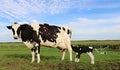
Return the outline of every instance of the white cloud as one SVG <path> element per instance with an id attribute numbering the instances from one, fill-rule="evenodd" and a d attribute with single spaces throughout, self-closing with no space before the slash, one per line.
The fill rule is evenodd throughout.
<path id="1" fill-rule="evenodd" d="M 0 3 L 0 17 L 5 18 L 12 22 L 16 20 L 22 21 L 26 21 L 24 20 L 28 21 L 32 20 L 36 18 L 34 14 L 40 15 L 39 16 L 39 17 L 43 16 L 41 15 L 45 13 L 52 14 L 57 14 L 63 12 L 65 12 L 65 10 L 69 9 L 71 5 L 71 2 L 68 0 L 1 0 Z"/>
<path id="2" fill-rule="evenodd" d="M 120 23 L 120 17 L 115 17 L 117 18 L 113 18 L 103 19 L 94 19 L 82 18 L 77 18 L 77 22 L 80 22 L 82 24 L 104 24 L 109 23 L 107 24 L 111 23 L 115 23 L 113 24 Z"/>
<path id="3" fill-rule="evenodd" d="M 44 14 L 48 14 L 51 15 L 63 13 L 73 9 L 75 10 L 79 10 L 81 11 L 85 9 L 85 10 L 87 9 L 92 10 L 90 9 L 105 8 L 119 8 L 120 6 L 120 2 L 116 2 L 111 0 L 102 0 L 98 1 L 94 0 L 1 0 L 0 3 L 0 18 L 7 19 L 8 22 L 12 22 L 20 20 L 18 21 L 22 22 L 21 21 L 27 22 L 31 22 L 31 20 L 33 20 L 39 17 L 40 18 L 44 17 Z M 111 16 L 109 18 L 108 17 L 111 13 L 109 13 L 106 15 L 106 13 L 95 14 L 98 16 L 104 17 L 103 16 L 105 17 L 105 18 L 99 19 L 80 18 L 78 18 L 74 21 L 69 23 L 71 26 L 73 30 L 73 34 L 75 35 L 79 35 L 83 34 L 86 35 L 90 35 L 94 34 L 94 35 L 98 34 L 111 33 L 119 33 L 120 27 L 120 17 L 115 17 L 116 13 L 115 13 L 111 15 L 116 18 L 110 18 Z M 1 25 L 3 29 L 7 24 L 8 23 L 4 24 L 5 23 L 0 23 L 0 27 Z M 2 36 L 7 35 L 7 31 L 6 34 L 3 30 Z M 94 14 L 94 16 L 95 18 L 96 16 Z M 119 11 L 118 13 L 116 14 L 119 14 Z M 108 18 L 106 20 L 106 17 Z M 60 25 L 62 25 L 61 23 Z M 117 15 L 118 16 L 120 15 Z M 103 26 L 104 25 L 106 26 Z"/>
<path id="4" fill-rule="evenodd" d="M 0 22 L 0 27 L 3 27 L 9 25 L 6 23 Z"/>
<path id="5" fill-rule="evenodd" d="M 120 6 L 120 1 L 108 0 L 74 0 L 73 2 L 75 7 L 80 9 L 82 10 L 86 9 L 89 10 L 94 9 L 107 8 L 119 8 Z M 77 6 L 75 6 L 75 5 L 76 5 Z"/>
<path id="6" fill-rule="evenodd" d="M 71 1 L 67 0 L 51 0 L 47 3 L 48 5 L 48 12 L 50 12 L 51 14 L 62 13 L 60 12 L 65 12 L 65 10 L 68 10 L 71 6 L 72 5 Z"/>
<path id="7" fill-rule="evenodd" d="M 7 18 L 7 19 L 12 21 L 17 20 L 21 20 L 19 21 L 24 20 L 22 21 L 26 20 L 28 21 L 34 19 L 35 19 L 34 14 L 38 14 L 39 16 L 43 16 L 41 15 L 45 13 L 52 14 L 57 14 L 68 11 L 68 10 L 74 8 L 81 9 L 85 9 L 100 8 L 98 7 L 103 8 L 108 8 L 106 7 L 110 8 L 108 7 L 113 8 L 120 7 L 119 1 L 118 3 L 114 2 L 116 3 L 113 3 L 109 1 L 99 1 L 101 2 L 94 0 L 1 0 L 0 3 L 0 17 L 2 17 Z M 108 2 L 109 3 L 104 3 L 104 2 Z"/>
<path id="8" fill-rule="evenodd" d="M 108 31 L 115 33 L 120 33 L 120 23 L 116 25 L 114 25 L 110 28 L 112 29 Z"/>
<path id="9" fill-rule="evenodd" d="M 105 37 L 106 35 L 106 39 L 108 35 L 109 39 L 113 39 L 111 38 L 115 39 L 113 38 L 118 37 L 119 34 L 120 36 L 120 17 L 116 17 L 118 18 L 104 19 L 96 19 L 82 18 L 77 18 L 76 21 L 72 22 L 69 23 L 69 24 L 72 28 L 72 33 L 73 31 L 72 35 L 73 33 L 74 38 L 77 37 L 77 39 L 84 39 L 82 38 L 87 39 L 93 39 L 91 38 L 96 39 L 94 38 L 99 39 L 100 36 L 101 38 L 104 37 L 103 39 L 105 39 L 104 35 Z"/>

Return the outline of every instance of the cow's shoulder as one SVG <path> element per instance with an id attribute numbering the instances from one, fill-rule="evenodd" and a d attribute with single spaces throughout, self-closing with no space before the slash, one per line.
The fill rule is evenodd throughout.
<path id="1" fill-rule="evenodd" d="M 31 30 L 33 28 L 28 24 L 21 24 L 19 28 L 21 30 Z"/>
<path id="2" fill-rule="evenodd" d="M 27 24 L 23 24 L 20 26 L 21 34 L 22 41 L 32 41 L 30 42 L 35 41 L 39 38 L 38 37 L 37 34 L 33 27 L 31 25 Z"/>

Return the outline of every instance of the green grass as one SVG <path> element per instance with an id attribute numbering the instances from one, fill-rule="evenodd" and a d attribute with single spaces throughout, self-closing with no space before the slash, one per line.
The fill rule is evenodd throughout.
<path id="1" fill-rule="evenodd" d="M 109 49 L 119 49 L 120 51 L 120 40 L 91 40 L 85 41 L 87 40 L 83 41 L 72 41 L 72 44 L 77 45 L 77 44 L 81 45 L 92 46 L 96 48 L 100 48 L 100 47 L 104 48 L 105 47 L 109 47 Z"/>
<path id="2" fill-rule="evenodd" d="M 68 52 L 66 53 L 65 60 L 63 61 L 61 61 L 62 52 L 56 48 L 41 47 L 41 62 L 39 63 L 33 62 L 35 63 L 30 63 L 31 59 L 31 54 L 30 49 L 29 49 L 24 45 L 21 43 L 0 43 L 0 70 L 119 70 L 120 68 L 120 51 L 118 50 L 114 50 L 116 49 L 112 50 L 111 49 L 106 50 L 108 54 L 105 55 L 99 54 L 95 51 L 93 53 L 95 57 L 95 64 L 93 65 L 90 64 L 90 59 L 88 55 L 86 54 L 82 54 L 80 60 L 80 62 L 79 63 L 75 63 L 74 60 L 75 54 L 73 51 L 73 60 L 71 63 L 69 60 L 69 56 Z"/>

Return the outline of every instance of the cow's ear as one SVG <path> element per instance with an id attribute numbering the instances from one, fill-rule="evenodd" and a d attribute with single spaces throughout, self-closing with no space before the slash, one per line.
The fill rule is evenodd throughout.
<path id="1" fill-rule="evenodd" d="M 7 26 L 8 29 L 12 29 L 12 26 Z"/>
<path id="2" fill-rule="evenodd" d="M 16 22 L 14 22 L 14 24 L 19 24 Z"/>

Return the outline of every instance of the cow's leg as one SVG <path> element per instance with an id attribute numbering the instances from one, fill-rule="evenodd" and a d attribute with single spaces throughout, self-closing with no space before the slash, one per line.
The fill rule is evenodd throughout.
<path id="1" fill-rule="evenodd" d="M 41 62 L 40 61 L 40 46 L 38 46 L 36 53 L 37 51 L 37 63 Z"/>
<path id="2" fill-rule="evenodd" d="M 35 47 L 36 45 L 36 51 L 37 59 L 37 63 L 41 62 L 40 61 L 40 45 L 36 44 Z"/>
<path id="3" fill-rule="evenodd" d="M 70 45 L 68 48 L 69 53 L 70 61 L 72 61 L 72 49 Z"/>
<path id="4" fill-rule="evenodd" d="M 35 52 L 33 47 L 31 50 L 32 58 L 31 64 L 32 63 L 35 61 Z"/>
<path id="5" fill-rule="evenodd" d="M 91 59 L 91 64 L 94 64 L 94 55 L 90 52 L 87 53 Z"/>
<path id="6" fill-rule="evenodd" d="M 62 60 L 64 60 L 66 52 L 66 50 L 64 50 L 62 56 Z"/>

